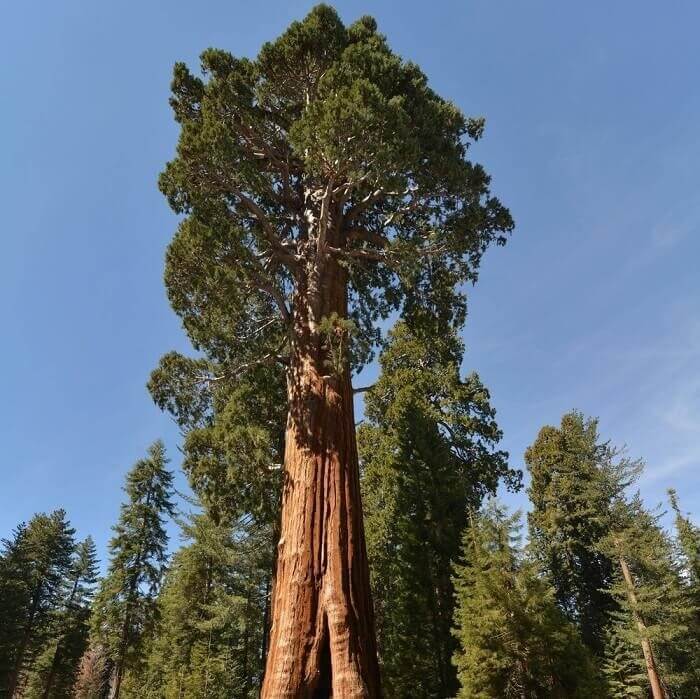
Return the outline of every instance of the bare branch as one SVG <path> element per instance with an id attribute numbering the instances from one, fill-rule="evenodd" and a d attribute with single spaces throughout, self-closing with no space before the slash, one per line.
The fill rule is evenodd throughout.
<path id="1" fill-rule="evenodd" d="M 252 199 L 238 190 L 234 190 L 234 193 L 241 203 L 254 217 L 260 224 L 265 238 L 272 248 L 274 253 L 283 261 L 287 264 L 293 267 L 297 267 L 299 263 L 298 256 L 295 255 L 292 249 L 284 244 L 276 232 L 264 210 Z"/>
<path id="2" fill-rule="evenodd" d="M 377 245 L 378 247 L 383 248 L 387 246 L 390 242 L 388 238 L 382 235 L 364 228 L 352 228 L 347 231 L 347 236 L 349 241 L 359 240 Z"/>
<path id="3" fill-rule="evenodd" d="M 326 248 L 328 252 L 338 258 L 350 260 L 365 260 L 379 262 L 387 262 L 387 257 L 384 251 L 380 251 L 367 249 L 344 249 L 328 246 Z"/>
<path id="4" fill-rule="evenodd" d="M 358 387 L 352 389 L 353 393 L 353 394 L 357 394 L 366 392 L 372 389 L 376 384 L 366 386 Z"/>
<path id="5" fill-rule="evenodd" d="M 378 201 L 385 197 L 386 193 L 381 189 L 377 189 L 368 194 L 353 207 L 345 216 L 345 220 L 349 222 L 355 219 L 358 215 Z"/>

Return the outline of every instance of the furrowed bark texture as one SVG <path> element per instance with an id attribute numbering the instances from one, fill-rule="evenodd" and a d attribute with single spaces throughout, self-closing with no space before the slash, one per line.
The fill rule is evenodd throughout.
<path id="1" fill-rule="evenodd" d="M 261 698 L 268 699 L 329 697 L 378 699 L 380 691 L 372 604 L 362 518 L 352 390 L 349 366 L 329 367 L 327 342 L 318 330 L 318 321 L 336 312 L 342 319 L 347 315 L 346 272 L 329 258 L 321 268 L 312 270 L 305 285 L 297 287 L 294 303 L 294 337 L 288 384 L 289 409 L 285 450 L 285 481 L 283 491 L 281 533 L 273 598 L 270 643 Z"/>

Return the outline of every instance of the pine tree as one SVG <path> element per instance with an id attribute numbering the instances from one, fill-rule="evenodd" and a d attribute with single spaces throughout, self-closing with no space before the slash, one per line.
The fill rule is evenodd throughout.
<path id="1" fill-rule="evenodd" d="M 621 610 L 612 616 L 617 623 L 618 637 L 627 640 L 630 654 L 635 649 L 640 663 L 647 673 L 647 683 L 655 699 L 663 699 L 668 696 L 692 697 L 700 695 L 700 669 L 696 660 L 700 655 L 700 645 L 692 632 L 697 610 L 682 580 L 682 574 L 675 557 L 672 542 L 659 523 L 661 514 L 650 512 L 644 506 L 638 493 L 629 500 L 619 499 L 614 505 L 612 514 L 613 526 L 610 532 L 599 544 L 602 550 L 617 562 L 615 581 L 611 591 Z"/>
<path id="2" fill-rule="evenodd" d="M 22 625 L 29 596 L 29 582 L 26 577 L 29 570 L 28 551 L 26 543 L 27 533 L 27 525 L 22 523 L 15 529 L 12 538 L 2 540 L 2 552 L 0 556 L 0 618 L 4 621 L 0 626 L 0 695 L 7 696 L 9 679 L 14 668 L 15 654 L 20 642 Z"/>
<path id="3" fill-rule="evenodd" d="M 238 59 L 223 51 L 207 50 L 201 58 L 206 80 L 191 74 L 182 63 L 175 67 L 172 104 L 181 129 L 178 152 L 161 177 L 161 187 L 175 211 L 186 215 L 168 251 L 166 278 L 169 296 L 196 348 L 217 364 L 222 373 L 204 377 L 211 384 L 224 375 L 231 381 L 260 365 L 279 362 L 286 372 L 288 413 L 280 542 L 275 579 L 271 639 L 262 697 L 293 696 L 320 690 L 338 695 L 379 696 L 379 688 L 372 608 L 362 520 L 351 376 L 370 356 L 378 335 L 378 320 L 411 301 L 430 281 L 429 270 L 442 269 L 450 282 L 440 302 L 448 308 L 458 295 L 457 286 L 475 280 L 481 256 L 490 243 L 502 243 L 512 226 L 510 215 L 489 192 L 489 179 L 481 167 L 467 161 L 467 143 L 481 136 L 484 120 L 466 119 L 453 105 L 434 94 L 420 70 L 392 53 L 370 17 L 345 28 L 333 9 L 320 4 L 275 41 L 264 45 L 256 60 Z"/>
<path id="4" fill-rule="evenodd" d="M 173 698 L 179 697 L 237 699 L 257 697 L 262 673 L 263 619 L 269 585 L 272 552 L 267 544 L 271 533 L 244 520 L 232 526 L 215 522 L 205 514 L 197 514 L 183 524 L 184 532 L 190 542 L 175 555 L 159 599 L 160 620 L 150 648 L 146 671 L 139 681 L 141 696 Z"/>
<path id="5" fill-rule="evenodd" d="M 173 353 L 165 356 L 148 385 L 157 404 L 174 416 L 184 435 L 183 466 L 202 512 L 193 522 L 184 524 L 184 534 L 192 542 L 176 556 L 159 604 L 163 619 L 156 632 L 149 655 L 147 685 L 150 691 L 172 693 L 182 691 L 195 692 L 206 685 L 209 692 L 247 692 L 259 690 L 266 653 L 275 546 L 279 537 L 279 510 L 286 413 L 284 375 L 278 366 L 262 365 L 240 377 L 228 377 L 214 360 L 192 360 Z M 207 585 L 185 584 L 192 579 L 207 580 Z M 207 371 L 216 381 L 201 380 Z M 193 623 L 190 610 L 198 610 Z M 212 595 L 215 602 L 206 602 Z"/>
<path id="6" fill-rule="evenodd" d="M 62 587 L 60 604 L 54 611 L 52 616 L 50 636 L 32 671 L 25 696 L 29 699 L 71 697 L 80 660 L 87 647 L 89 632 L 90 605 L 97 576 L 97 557 L 94 543 L 91 536 L 77 545 L 73 553 L 71 566 L 62 582 Z"/>
<path id="7" fill-rule="evenodd" d="M 684 581 L 688 588 L 690 597 L 698 610 L 698 615 L 696 619 L 696 633 L 700 639 L 700 527 L 694 524 L 689 517 L 681 512 L 677 495 L 674 490 L 669 490 L 669 497 L 675 516 L 675 524 L 680 563 Z"/>
<path id="8" fill-rule="evenodd" d="M 648 678 L 638 647 L 631 645 L 629 639 L 634 632 L 630 627 L 630 620 L 618 612 L 617 617 L 608 628 L 606 639 L 604 660 L 602 664 L 602 669 L 610 699 L 644 699 L 647 695 Z"/>
<path id="9" fill-rule="evenodd" d="M 596 420 L 584 418 L 582 414 L 574 411 L 563 416 L 560 427 L 543 427 L 532 447 L 527 448 L 525 459 L 531 473 L 531 482 L 528 492 L 533 506 L 528 518 L 532 548 L 541 568 L 548 576 L 554 587 L 557 601 L 568 617 L 579 626 L 584 641 L 598 656 L 602 657 L 609 614 L 617 607 L 615 601 L 609 593 L 616 565 L 613 559 L 600 550 L 597 543 L 611 531 L 610 508 L 613 501 L 635 477 L 641 465 L 617 453 L 610 445 L 599 440 Z"/>
<path id="10" fill-rule="evenodd" d="M 513 488 L 519 483 L 519 474 L 508 469 L 506 454 L 495 449 L 500 436 L 486 389 L 474 373 L 462 381 L 459 370 L 463 348 L 455 333 L 444 327 L 442 333 L 429 332 L 435 323 L 420 323 L 414 318 L 397 324 L 380 359 L 382 374 L 365 398 L 365 422 L 358 431 L 366 531 L 384 692 L 387 697 L 452 697 L 457 690 L 456 675 L 451 661 L 455 648 L 451 630 L 454 608 L 454 591 L 451 578 L 452 563 L 458 556 L 466 506 L 478 507 L 485 492 L 494 493 L 499 479 L 504 478 Z"/>
<path id="11" fill-rule="evenodd" d="M 94 642 L 103 645 L 113 664 L 112 699 L 118 699 L 125 670 L 138 664 L 140 638 L 153 625 L 156 610 L 155 601 L 165 568 L 168 537 L 164 527 L 164 517 L 175 514 L 172 499 L 172 473 L 166 469 L 167 460 L 162 442 L 157 441 L 149 449 L 147 458 L 138 461 L 127 475 L 125 490 L 128 500 L 121 507 L 120 518 L 114 529 L 115 534 L 110 543 L 110 561 L 107 575 L 101 582 L 93 607 L 92 630 Z"/>
<path id="12" fill-rule="evenodd" d="M 18 528 L 12 541 L 5 541 L 0 571 L 0 611 L 3 621 L 3 630 L 0 636 L 2 656 L 0 682 L 0 689 L 9 697 L 17 696 L 27 679 L 28 672 L 45 643 L 51 627 L 52 615 L 60 603 L 62 584 L 71 564 L 71 555 L 75 546 L 73 536 L 75 532 L 66 519 L 65 511 L 59 509 L 49 514 L 36 514 L 25 528 L 22 524 Z"/>
<path id="13" fill-rule="evenodd" d="M 466 699 L 565 697 L 587 698 L 601 695 L 591 660 L 573 625 L 567 621 L 555 602 L 554 591 L 539 575 L 535 564 L 525 559 L 518 544 L 519 514 L 508 516 L 500 506 L 492 503 L 481 515 L 473 515 L 463 538 L 463 562 L 455 567 L 455 585 L 457 593 L 456 626 L 455 633 L 460 645 L 455 657 L 461 688 L 458 697 Z"/>

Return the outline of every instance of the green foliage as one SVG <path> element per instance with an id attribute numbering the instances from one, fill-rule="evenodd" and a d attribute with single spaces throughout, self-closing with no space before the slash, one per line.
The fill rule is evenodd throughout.
<path id="1" fill-rule="evenodd" d="M 489 192 L 489 176 L 467 158 L 468 143 L 482 135 L 483 120 L 467 120 L 455 106 L 434 93 L 420 69 L 394 54 L 370 17 L 345 28 L 333 8 L 319 4 L 303 21 L 293 23 L 280 38 L 263 46 L 256 60 L 239 59 L 224 51 L 209 48 L 201 57 L 202 78 L 191 73 L 183 63 L 175 65 L 171 104 L 181 128 L 177 154 L 161 175 L 160 186 L 175 211 L 186 215 L 168 251 L 165 279 L 169 297 L 195 347 L 219 363 L 227 374 L 289 352 L 289 337 L 307 330 L 309 325 L 290 326 L 299 295 L 309 293 L 330 263 L 337 278 L 348 284 L 348 317 L 355 325 L 350 351 L 355 369 L 368 360 L 378 339 L 377 321 L 397 308 L 413 304 L 438 273 L 446 280 L 445 311 L 464 302 L 457 286 L 476 279 L 481 256 L 490 243 L 503 243 L 513 224 L 509 214 Z"/>
<path id="2" fill-rule="evenodd" d="M 539 575 L 535 564 L 525 559 L 518 545 L 519 514 L 508 516 L 500 506 L 492 503 L 481 515 L 471 515 L 470 525 L 464 535 L 462 551 L 463 562 L 455 567 L 455 585 L 457 593 L 456 627 L 455 632 L 459 645 L 455 660 L 461 687 L 459 697 L 474 699 L 538 697 L 586 697 L 601 696 L 591 660 L 574 627 L 564 616 L 556 604 L 553 590 Z"/>
<path id="3" fill-rule="evenodd" d="M 460 378 L 461 346 L 453 332 L 427 337 L 424 332 L 412 331 L 402 321 L 392 330 L 389 344 L 381 356 L 382 373 L 377 383 L 367 394 L 365 405 L 366 422 L 358 430 L 366 534 L 384 690 L 387 697 L 445 697 L 456 692 L 456 677 L 450 661 L 455 647 L 450 632 L 454 605 L 450 566 L 458 554 L 466 507 L 479 505 L 485 492 L 494 492 L 500 478 L 516 488 L 520 474 L 507 468 L 507 454 L 496 449 L 500 436 L 487 390 L 473 373 L 464 381 Z"/>
<path id="4" fill-rule="evenodd" d="M 269 591 L 272 562 L 271 532 L 244 519 L 233 527 L 212 521 L 206 514 L 193 515 L 183 526 L 189 543 L 178 551 L 174 558 L 159 599 L 160 620 L 150 647 L 145 672 L 133 677 L 125 687 L 136 684 L 144 697 L 176 697 L 242 699 L 256 696 L 262 672 L 263 622 Z"/>
<path id="5" fill-rule="evenodd" d="M 608 629 L 606 639 L 604 660 L 601 668 L 604 675 L 610 699 L 644 699 L 647 695 L 648 680 L 642 654 L 638 644 L 634 645 L 630 643 L 630 637 L 635 634 L 630 628 L 631 619 L 622 617 L 615 620 Z"/>
<path id="6" fill-rule="evenodd" d="M 619 640 L 627 642 L 630 655 L 635 650 L 639 662 L 643 662 L 641 645 L 642 639 L 650 642 L 661 679 L 671 696 L 695 697 L 700 686 L 700 667 L 697 662 L 700 655 L 696 624 L 697 609 L 682 578 L 682 571 L 675 557 L 673 543 L 659 524 L 660 514 L 646 510 L 638 494 L 628 500 L 620 499 L 615 503 L 612 514 L 614 525 L 610 533 L 599 544 L 602 550 L 616 560 L 624 560 L 629 568 L 633 582 L 633 590 L 618 571 L 611 589 L 620 611 L 613 615 Z"/>
<path id="7" fill-rule="evenodd" d="M 615 564 L 596 544 L 611 531 L 610 508 L 612 502 L 636 476 L 642 465 L 618 454 L 610 445 L 599 441 L 596 421 L 574 411 L 563 416 L 560 427 L 543 427 L 532 447 L 527 448 L 525 459 L 531 474 L 529 493 L 533 508 L 528 518 L 533 552 L 541 567 L 553 584 L 558 603 L 570 619 L 578 624 L 585 642 L 597 655 L 602 655 L 608 616 L 617 606 L 608 591 L 612 583 Z"/>
<path id="8" fill-rule="evenodd" d="M 90 608 L 97 576 L 97 556 L 93 540 L 89 536 L 85 541 L 81 542 L 75 547 L 70 568 L 62 582 L 62 589 L 60 603 L 53 611 L 49 638 L 31 671 L 24 694 L 28 699 L 33 697 L 40 698 L 45 696 L 67 698 L 73 696 L 73 689 L 80 660 L 88 645 Z"/>
<path id="9" fill-rule="evenodd" d="M 669 496 L 675 516 L 675 524 L 677 540 L 677 553 L 684 583 L 688 587 L 689 595 L 698 609 L 697 630 L 700 635 L 700 527 L 694 524 L 690 518 L 681 512 L 676 492 L 669 489 Z"/>
<path id="10" fill-rule="evenodd" d="M 350 340 L 356 332 L 356 327 L 354 322 L 341 317 L 334 311 L 330 316 L 324 316 L 319 324 L 319 331 L 323 339 L 323 343 L 326 349 L 327 361 L 327 369 L 334 375 L 341 375 L 345 368 Z"/>
<path id="11" fill-rule="evenodd" d="M 26 680 L 28 671 L 50 637 L 54 612 L 59 607 L 66 577 L 70 571 L 75 544 L 73 537 L 75 532 L 67 521 L 63 510 L 57 510 L 49 515 L 37 513 L 27 525 L 20 525 L 11 540 L 4 540 L 0 566 L 0 632 L 0 690 L 10 694 Z"/>
<path id="12" fill-rule="evenodd" d="M 122 504 L 118 523 L 114 527 L 114 535 L 110 543 L 110 562 L 106 577 L 102 580 L 93 605 L 92 632 L 94 642 L 102 646 L 114 664 L 119 682 L 124 669 L 138 665 L 141 659 L 139 653 L 141 639 L 154 624 L 156 616 L 155 599 L 160 587 L 166 563 L 168 537 L 164 527 L 164 517 L 175 514 L 172 499 L 172 473 L 166 469 L 167 461 L 163 444 L 157 441 L 149 449 L 147 458 L 138 461 L 127 475 L 125 490 L 128 500 Z"/>

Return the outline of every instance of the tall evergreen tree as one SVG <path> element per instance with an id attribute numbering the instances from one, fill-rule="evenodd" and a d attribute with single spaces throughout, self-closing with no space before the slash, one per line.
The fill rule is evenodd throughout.
<path id="1" fill-rule="evenodd" d="M 320 4 L 275 41 L 264 45 L 256 60 L 238 59 L 223 51 L 207 50 L 201 58 L 206 80 L 193 75 L 180 63 L 175 68 L 172 103 L 181 131 L 177 155 L 161 176 L 161 187 L 175 210 L 186 215 L 168 251 L 166 278 L 169 296 L 195 346 L 220 364 L 223 375 L 234 379 L 257 365 L 279 361 L 286 368 L 289 413 L 285 446 L 281 533 L 276 572 L 270 648 L 262 697 L 297 696 L 318 690 L 336 695 L 378 696 L 380 692 L 361 508 L 351 375 L 368 357 L 378 334 L 376 322 L 430 284 L 429 270 L 441 269 L 450 282 L 441 301 L 448 310 L 464 281 L 475 281 L 482 253 L 492 242 L 502 243 L 513 224 L 507 211 L 489 193 L 489 179 L 482 168 L 467 161 L 467 144 L 482 134 L 483 121 L 466 119 L 452 104 L 437 97 L 418 68 L 393 54 L 370 17 L 345 28 L 333 9 Z"/>
<path id="2" fill-rule="evenodd" d="M 452 658 L 455 648 L 451 630 L 454 607 L 451 563 L 458 557 L 466 507 L 478 507 L 485 492 L 494 492 L 501 477 L 512 487 L 518 486 L 520 474 L 508 469 L 506 454 L 495 449 L 500 437 L 487 391 L 474 373 L 462 381 L 459 373 L 463 346 L 448 326 L 441 334 L 430 332 L 436 323 L 418 323 L 412 316 L 411 323 L 399 322 L 392 332 L 389 344 L 381 356 L 381 377 L 365 397 L 365 421 L 358 432 L 367 543 L 377 623 L 377 634 L 384 692 L 387 697 L 452 697 L 457 688 Z"/>
<path id="3" fill-rule="evenodd" d="M 455 584 L 457 592 L 456 631 L 459 647 L 455 657 L 461 688 L 458 697 L 466 699 L 573 697 L 589 698 L 601 696 L 591 660 L 573 624 L 567 620 L 555 602 L 554 591 L 538 573 L 536 564 L 525 559 L 518 543 L 519 514 L 509 517 L 501 507 L 492 503 L 481 515 L 472 515 L 463 540 L 463 562 L 455 567 Z"/>
<path id="4" fill-rule="evenodd" d="M 153 374 L 149 386 L 156 403 L 172 415 L 185 435 L 183 467 L 202 510 L 195 523 L 185 524 L 185 534 L 192 542 L 176 557 L 160 604 L 163 617 L 150 653 L 148 686 L 169 692 L 186 685 L 193 691 L 199 676 L 211 691 L 253 691 L 259 689 L 262 674 L 260 666 L 266 654 L 275 545 L 279 536 L 279 508 L 285 420 L 284 375 L 279 367 L 263 365 L 238 378 L 225 376 L 215 360 L 193 360 L 170 353 Z M 207 587 L 184 583 L 191 579 L 207 579 Z M 193 660 L 206 646 L 207 663 Z M 229 597 L 232 601 L 231 609 L 223 615 L 220 611 Z M 175 657 L 183 659 L 177 667 L 170 660 Z M 208 375 L 217 376 L 217 381 L 202 380 Z M 195 617 L 189 617 L 192 609 L 198 610 Z M 243 668 L 247 679 L 240 680 Z"/>
<path id="5" fill-rule="evenodd" d="M 22 623 L 25 618 L 29 589 L 27 574 L 29 568 L 27 540 L 27 525 L 22 523 L 15 528 L 11 538 L 2 540 L 2 551 L 0 555 L 0 617 L 3 622 L 0 626 L 0 696 L 8 696 L 10 677 L 14 668 L 16 650 L 20 642 Z"/>
<path id="6" fill-rule="evenodd" d="M 27 698 L 55 699 L 71 697 L 80 660 L 88 645 L 90 606 L 97 577 L 97 557 L 94 543 L 91 536 L 77 545 L 73 553 L 71 565 L 63 582 L 60 603 L 53 613 L 50 636 L 32 671 L 25 694 Z"/>
<path id="7" fill-rule="evenodd" d="M 524 454 L 531 476 L 529 495 L 533 506 L 528 518 L 533 553 L 554 586 L 557 600 L 566 615 L 580 627 L 584 641 L 599 657 L 603 654 L 609 614 L 616 608 L 616 602 L 609 593 L 616 566 L 614 560 L 599 549 L 597 543 L 611 531 L 610 508 L 613 501 L 633 479 L 641 465 L 618 454 L 609 444 L 600 441 L 596 422 L 575 411 L 562 416 L 560 427 L 543 427 L 533 445 Z"/>
<path id="8" fill-rule="evenodd" d="M 698 636 L 700 637 L 700 528 L 686 515 L 682 513 L 676 492 L 672 488 L 669 492 L 670 502 L 675 515 L 675 525 L 681 566 L 685 582 L 688 587 L 692 601 L 698 609 L 698 616 L 696 622 Z"/>
<path id="9" fill-rule="evenodd" d="M 71 556 L 75 546 L 74 531 L 66 519 L 65 511 L 60 509 L 48 514 L 36 514 L 26 527 L 19 526 L 12 541 L 5 541 L 0 567 L 0 611 L 3 621 L 3 630 L 0 634 L 1 665 L 0 688 L 9 697 L 18 696 L 28 676 L 28 671 L 47 640 L 51 627 L 52 615 L 60 603 L 62 585 L 71 565 Z"/>
<path id="10" fill-rule="evenodd" d="M 107 575 L 101 582 L 93 607 L 92 630 L 94 640 L 104 646 L 113 663 L 114 671 L 111 693 L 113 699 L 118 699 L 125 669 L 136 666 L 140 659 L 138 653 L 141 637 L 153 624 L 156 610 L 155 598 L 160 587 L 167 559 L 166 553 L 168 537 L 164 527 L 166 517 L 175 514 L 172 499 L 172 473 L 166 469 L 167 460 L 162 442 L 157 441 L 149 449 L 147 458 L 138 461 L 127 475 L 125 490 L 128 499 L 121 507 L 120 518 L 114 529 L 115 534 L 110 543 L 110 561 Z"/>
<path id="11" fill-rule="evenodd" d="M 700 696 L 700 645 L 692 630 L 697 613 L 687 587 L 683 584 L 681 571 L 675 557 L 672 542 L 659 524 L 660 514 L 647 511 L 638 494 L 628 500 L 620 498 L 613 506 L 611 530 L 598 546 L 618 564 L 611 592 L 620 607 L 612 616 L 617 625 L 618 639 L 627 641 L 629 652 L 635 651 L 641 667 L 646 671 L 648 685 L 654 699 L 664 699 L 668 696 L 691 697 Z"/>
<path id="12" fill-rule="evenodd" d="M 146 671 L 138 680 L 141 696 L 174 699 L 183 696 L 198 698 L 246 699 L 258 695 L 262 673 L 263 623 L 272 564 L 272 551 L 269 545 L 270 532 L 246 519 L 233 526 L 214 522 L 207 514 L 197 514 L 184 523 L 184 531 L 190 542 L 175 554 L 159 599 L 160 618 L 154 639 L 151 644 Z"/>

